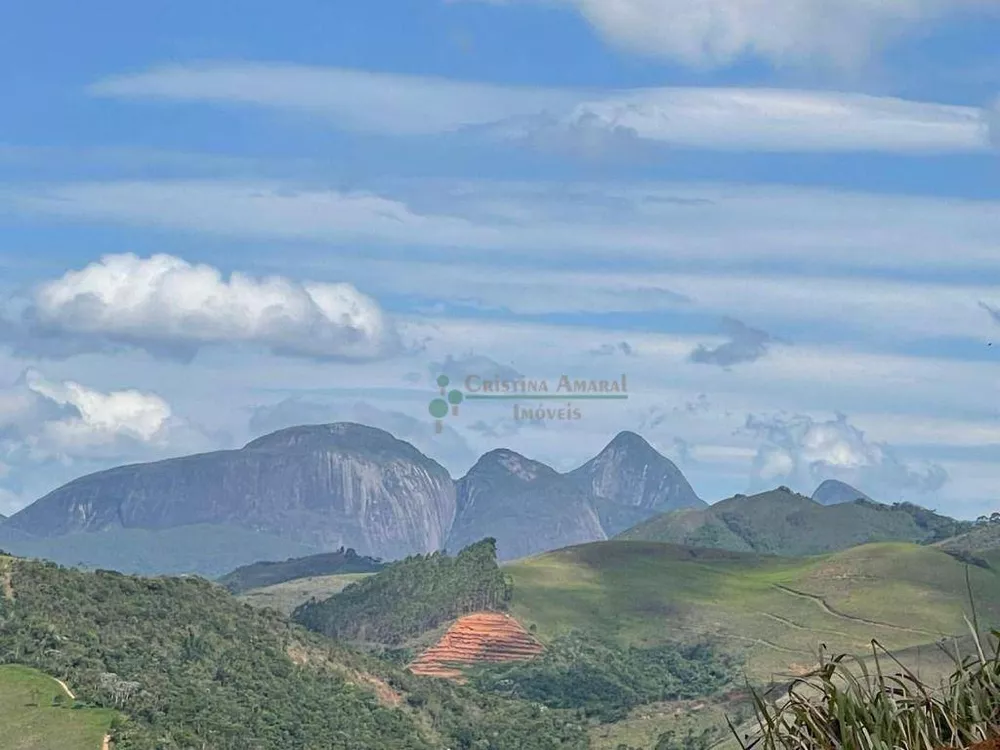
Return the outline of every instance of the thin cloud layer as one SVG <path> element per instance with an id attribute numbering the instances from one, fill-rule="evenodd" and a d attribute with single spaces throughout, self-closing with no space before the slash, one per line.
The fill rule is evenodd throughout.
<path id="1" fill-rule="evenodd" d="M 333 126 L 347 131 L 395 136 L 463 135 L 591 156 L 613 153 L 635 154 L 638 144 L 656 144 L 679 148 L 782 152 L 881 151 L 895 153 L 976 152 L 991 148 L 984 109 L 836 92 L 787 89 L 671 87 L 599 90 L 516 87 L 344 69 L 255 63 L 219 62 L 200 65 L 175 65 L 104 79 L 87 89 L 93 96 L 162 101 L 251 106 L 286 110 L 329 121 Z M 773 12 L 759 14 L 762 19 L 773 19 Z"/>
<path id="2" fill-rule="evenodd" d="M 205 181 L 85 182 L 51 186 L 43 190 L 0 190 L 0 205 L 27 214 L 155 227 L 228 236 L 345 243 L 348 254 L 363 242 L 423 248 L 425 258 L 448 247 L 474 258 L 485 250 L 505 249 L 505 259 L 536 262 L 542 247 L 547 257 L 570 255 L 579 262 L 608 256 L 690 262 L 728 272 L 764 261 L 802 265 L 814 262 L 829 268 L 898 268 L 999 269 L 1000 261 L 992 238 L 1000 234 L 1000 206 L 997 202 L 839 192 L 834 190 L 722 184 L 666 183 L 648 185 L 539 183 L 534 185 L 483 181 L 416 187 L 409 183 L 397 184 L 391 197 L 316 188 L 295 190 L 282 183 Z M 686 296 L 652 283 L 632 290 L 666 305 L 675 305 Z M 533 275 L 519 272 L 518 282 L 550 295 L 550 287 L 532 284 Z M 509 273 L 478 279 L 479 288 L 514 277 Z"/>
<path id="3" fill-rule="evenodd" d="M 496 4 L 510 4 L 514 2 L 557 3 L 573 7 L 609 42 L 639 54 L 672 59 L 690 66 L 707 68 L 727 66 L 745 57 L 757 57 L 781 65 L 819 62 L 849 68 L 867 60 L 874 50 L 886 42 L 962 10 L 989 9 L 990 5 L 982 0 L 836 0 L 639 0 L 484 0 Z"/>
<path id="4" fill-rule="evenodd" d="M 193 265 L 170 255 L 156 255 L 146 258 L 127 254 L 106 256 L 80 270 L 71 271 L 36 288 L 21 318 L 27 336 L 68 340 L 77 350 L 121 345 L 191 357 L 201 346 L 225 344 L 255 344 L 282 355 L 334 359 L 365 359 L 379 356 L 394 349 L 394 330 L 376 303 L 349 284 L 302 283 L 279 277 L 259 279 L 235 272 L 226 280 L 218 269 L 205 265 Z M 30 347 L 31 337 L 21 343 Z"/>
<path id="5" fill-rule="evenodd" d="M 889 445 L 869 440 L 865 433 L 850 423 L 846 415 L 838 414 L 834 420 L 818 421 L 807 415 L 764 417 L 749 415 L 744 430 L 759 439 L 760 445 L 753 463 L 753 477 L 756 488 L 771 487 L 780 482 L 799 488 L 812 488 L 825 479 L 838 479 L 854 486 L 872 488 L 871 493 L 878 499 L 893 501 L 909 493 L 924 495 L 941 489 L 949 479 L 946 470 L 935 464 L 922 467 L 915 467 L 901 460 Z"/>

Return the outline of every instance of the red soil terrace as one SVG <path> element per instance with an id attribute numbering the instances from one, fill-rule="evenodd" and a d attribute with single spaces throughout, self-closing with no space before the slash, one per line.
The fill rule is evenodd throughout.
<path id="1" fill-rule="evenodd" d="M 437 677 L 462 681 L 463 675 L 460 666 L 487 662 L 492 663 L 529 660 L 543 653 L 543 646 L 513 618 L 506 614 L 493 612 L 480 612 L 461 617 L 452 625 L 439 642 L 421 654 L 409 666 L 410 671 L 417 675 Z"/>

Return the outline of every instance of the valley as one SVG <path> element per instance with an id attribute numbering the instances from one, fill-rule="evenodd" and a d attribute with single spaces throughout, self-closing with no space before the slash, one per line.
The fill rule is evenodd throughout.
<path id="1" fill-rule="evenodd" d="M 594 460 L 563 474 L 506 449 L 489 452 L 454 486 L 454 516 L 445 522 L 426 491 L 437 470 L 419 468 L 425 458 L 381 432 L 342 425 L 278 433 L 254 443 L 249 454 L 222 462 L 291 460 L 302 473 L 314 461 L 334 461 L 339 485 L 302 485 L 289 495 L 268 495 L 270 521 L 255 510 L 258 530 L 234 522 L 226 501 L 195 518 L 146 507 L 151 477 L 174 466 L 126 467 L 132 473 L 86 477 L 82 486 L 108 508 L 97 510 L 70 485 L 0 525 L 24 557 L 0 557 L 0 664 L 73 685 L 82 709 L 58 715 L 91 719 L 113 739 L 113 750 L 154 750 L 153 736 L 169 736 L 179 750 L 190 735 L 225 750 L 243 750 L 252 737 L 261 749 L 310 746 L 311 738 L 337 736 L 344 750 L 423 749 L 478 736 L 491 750 L 577 748 L 653 750 L 679 743 L 694 750 L 735 750 L 725 720 L 753 723 L 750 689 L 781 689 L 834 654 L 846 654 L 871 667 L 883 649 L 921 678 L 935 683 L 954 667 L 942 645 L 968 655 L 972 645 L 965 620 L 972 600 L 984 629 L 1000 621 L 997 524 L 958 521 L 909 503 L 882 504 L 843 484 L 825 483 L 812 499 L 783 487 L 750 496 L 738 495 L 709 505 L 696 497 L 671 463 L 635 434 L 621 433 Z M 386 504 L 366 493 L 370 507 L 331 537 L 335 517 L 363 497 L 353 494 L 361 465 L 383 492 L 396 493 L 393 476 L 410 476 L 422 493 Z M 365 513 L 395 513 L 407 503 L 423 504 L 413 528 L 384 532 L 364 521 Z M 86 517 L 119 519 L 40 534 L 49 519 L 87 507 Z M 77 558 L 72 568 L 31 560 L 62 544 L 62 559 Z M 435 518 L 437 544 L 413 535 Z M 379 535 L 417 545 L 397 548 L 369 544 Z M 264 714 L 251 707 L 276 691 L 296 700 L 270 700 Z M 24 704 L 18 713 L 29 723 L 37 710 Z M 195 466 L 213 466 L 213 457 L 196 457 Z M 399 549 L 384 559 L 372 553 Z M 196 695 L 212 697 L 200 708 Z"/>

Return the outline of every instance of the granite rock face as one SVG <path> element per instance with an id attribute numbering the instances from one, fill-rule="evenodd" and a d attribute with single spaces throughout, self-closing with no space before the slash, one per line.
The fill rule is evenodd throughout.
<path id="1" fill-rule="evenodd" d="M 197 572 L 207 564 L 197 545 L 210 544 L 220 561 L 239 558 L 244 549 L 249 531 L 276 550 L 286 543 L 307 554 L 345 548 L 388 561 L 444 549 L 453 553 L 488 536 L 496 538 L 499 558 L 508 560 L 575 544 L 605 539 L 667 510 L 705 507 L 676 466 L 635 433 L 622 432 L 596 457 L 567 474 L 503 448 L 487 452 L 462 479 L 454 481 L 445 468 L 405 442 L 380 429 L 346 422 L 286 428 L 256 439 L 240 449 L 199 454 L 157 462 L 124 466 L 82 477 L 46 495 L 2 523 L 0 542 L 68 564 L 109 564 L 109 539 L 122 547 L 115 567 L 132 566 L 143 545 L 160 550 L 142 569 L 163 567 L 162 548 L 166 543 Z M 72 561 L 48 550 L 54 545 L 72 549 Z M 192 544 L 175 546 L 186 528 Z M 183 562 L 170 559 L 170 571 Z"/>
<path id="2" fill-rule="evenodd" d="M 455 485 L 445 468 L 385 431 L 350 423 L 287 428 L 253 441 L 240 450 L 212 452 L 158 462 L 121 467 L 83 477 L 55 490 L 10 518 L 4 525 L 41 537 L 119 528 L 161 529 L 198 524 L 226 524 L 274 534 L 324 548 L 352 547 L 361 554 L 392 558 L 441 549 L 455 517 Z"/>
<path id="3" fill-rule="evenodd" d="M 496 538 L 498 560 L 510 560 L 553 549 L 608 538 L 590 496 L 562 474 L 545 465 L 503 448 L 486 453 L 457 484 L 457 516 L 446 547 L 452 553 L 487 536 Z"/>
<path id="4" fill-rule="evenodd" d="M 707 503 L 700 499 L 676 465 L 658 452 L 638 434 L 626 431 L 618 434 L 597 456 L 567 475 L 576 487 L 593 497 L 605 531 L 611 536 L 657 514 L 672 510 L 707 507 Z"/>

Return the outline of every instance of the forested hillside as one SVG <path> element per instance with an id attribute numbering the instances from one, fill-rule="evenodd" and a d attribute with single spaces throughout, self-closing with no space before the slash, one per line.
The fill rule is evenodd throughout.
<path id="1" fill-rule="evenodd" d="M 266 587 L 302 578 L 331 575 L 376 572 L 385 566 L 379 559 L 358 555 L 355 550 L 341 547 L 338 551 L 288 559 L 278 562 L 258 562 L 238 568 L 218 579 L 219 583 L 232 593 L 237 594 L 253 589 Z"/>
<path id="2" fill-rule="evenodd" d="M 88 573 L 60 568 L 55 564 L 0 557 L 0 663 L 28 665 L 71 684 L 81 704 L 119 708 L 125 717 L 111 729 L 116 750 L 386 750 L 438 750 L 442 748 L 586 748 L 583 729 L 568 715 L 481 694 L 447 683 L 414 677 L 302 630 L 277 614 L 241 604 L 220 587 L 197 578 L 142 579 L 109 572 Z"/>
<path id="3" fill-rule="evenodd" d="M 496 540 L 489 538 L 463 549 L 455 558 L 439 553 L 423 556 L 414 556 L 388 566 L 377 574 L 353 584 L 326 600 L 308 602 L 295 610 L 293 619 L 310 629 L 335 638 L 396 646 L 459 615 L 486 609 L 505 609 L 512 596 L 511 584 L 496 562 Z"/>

